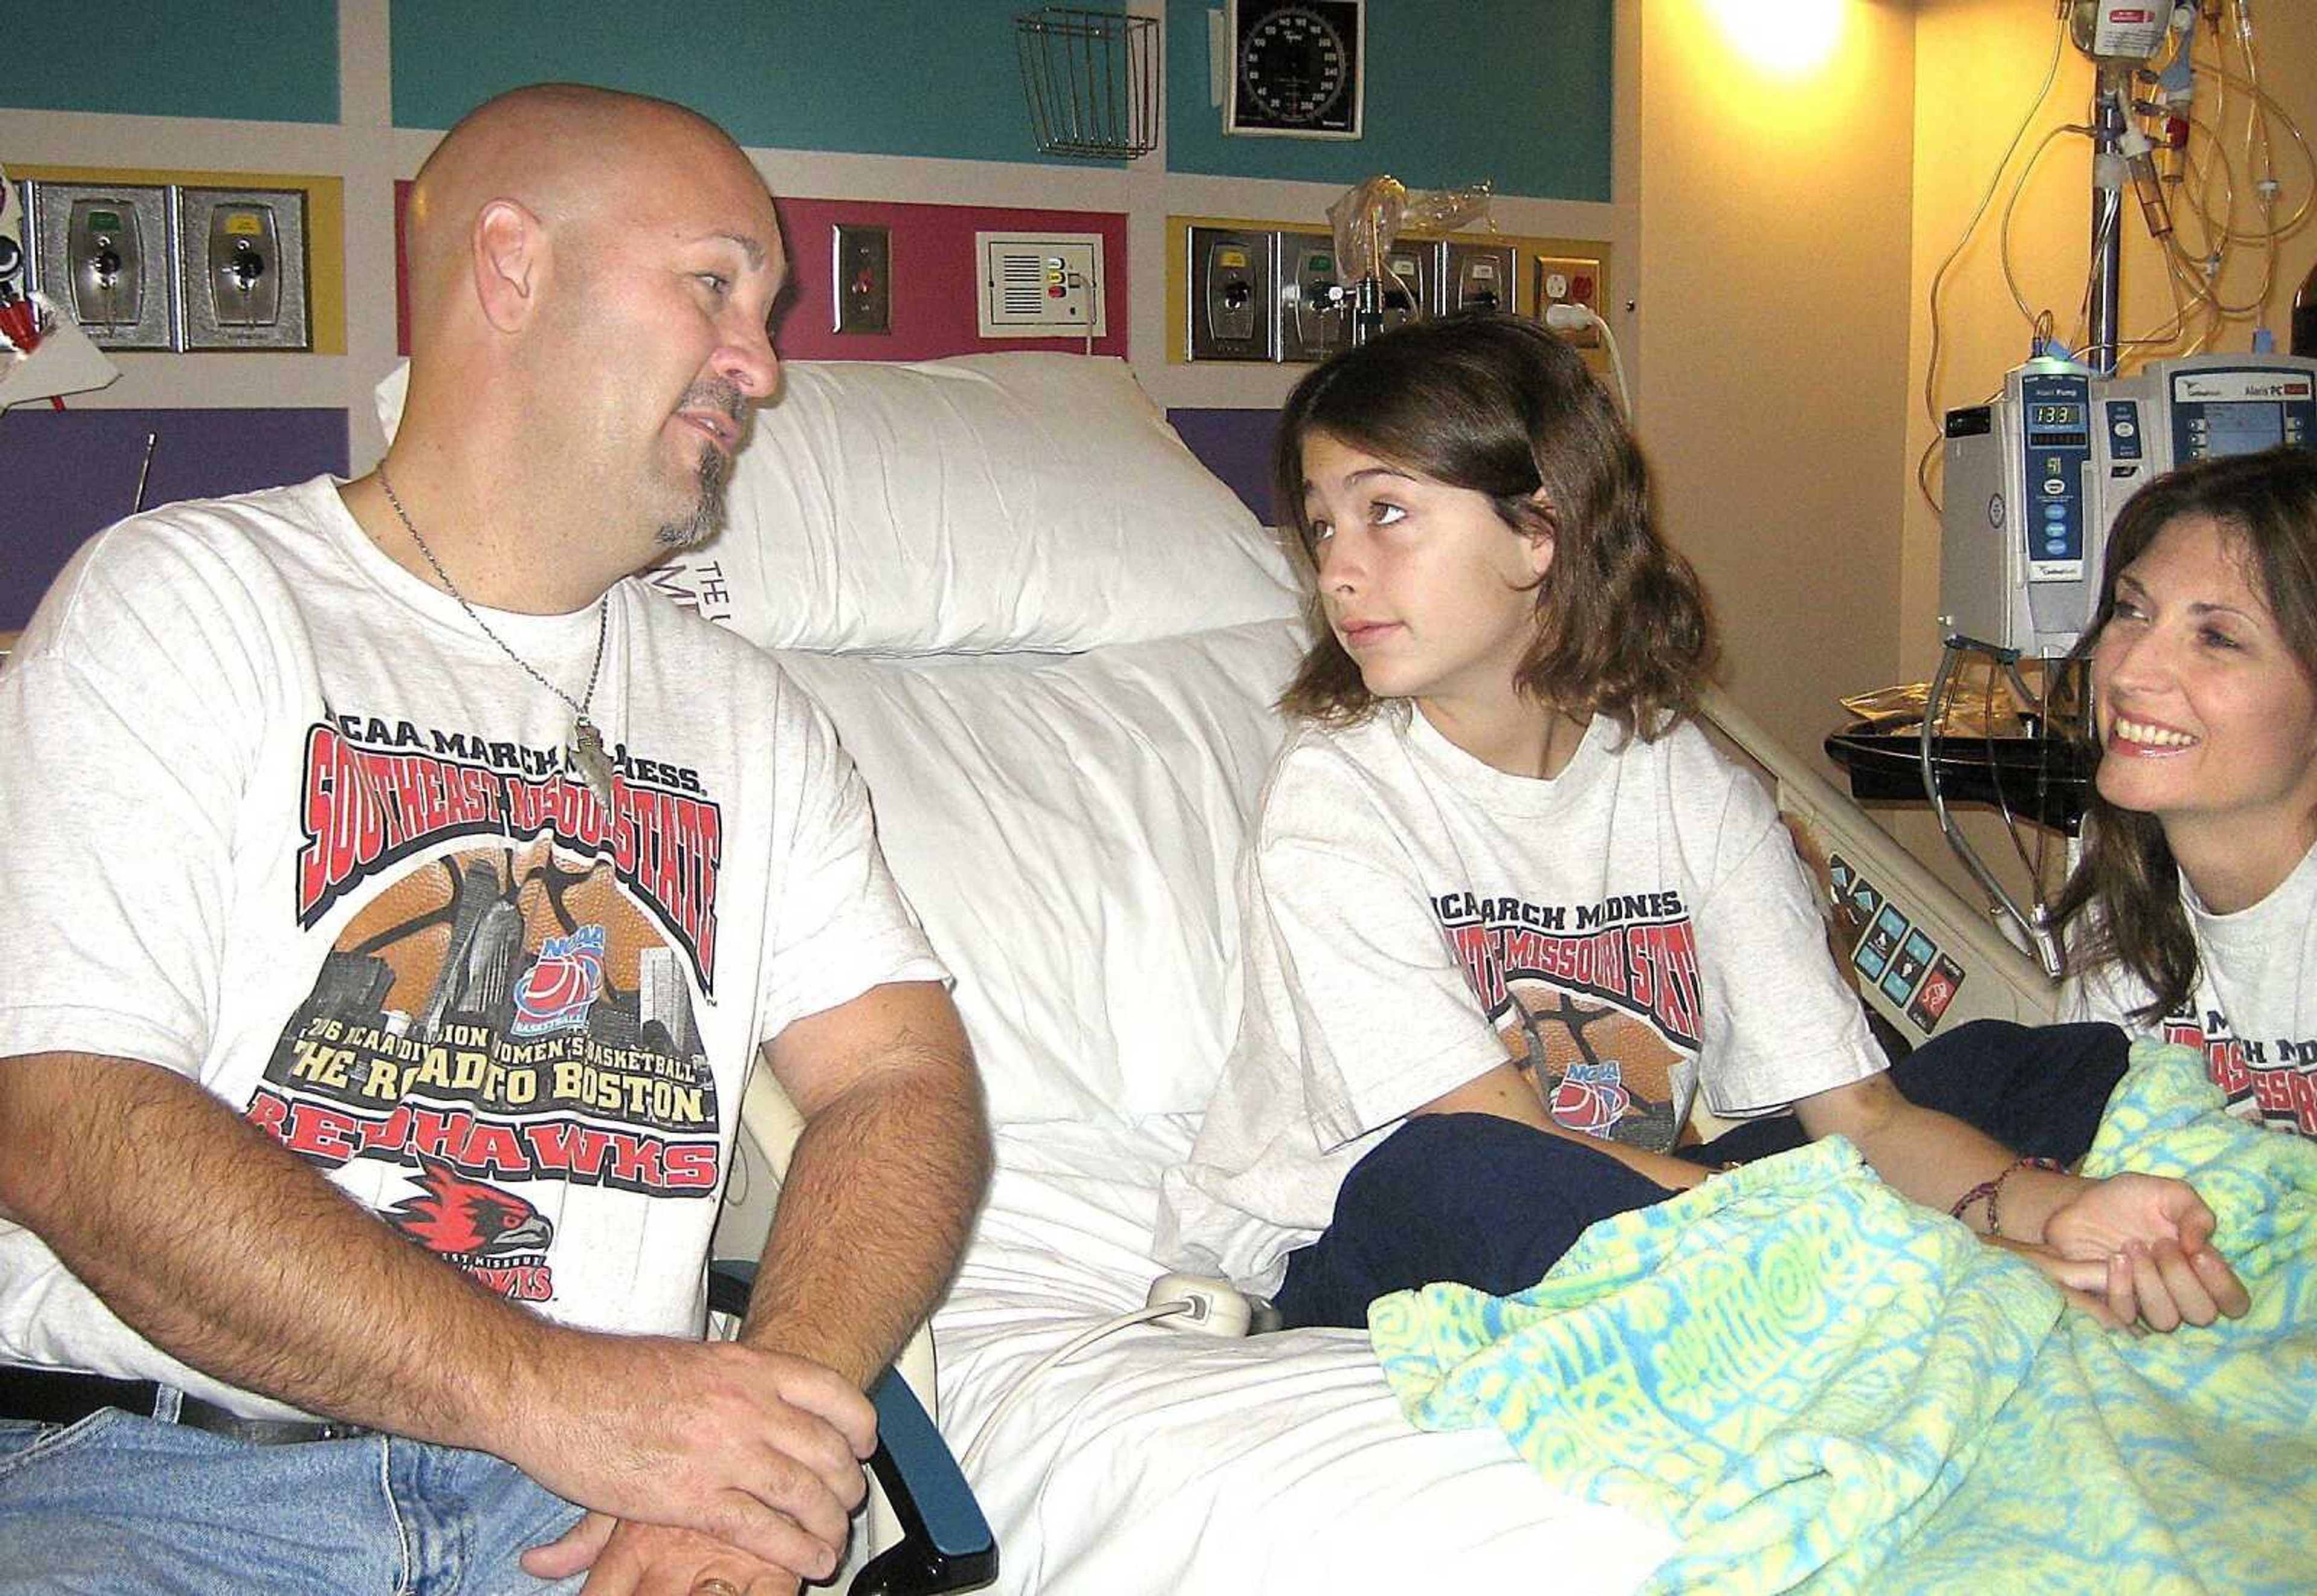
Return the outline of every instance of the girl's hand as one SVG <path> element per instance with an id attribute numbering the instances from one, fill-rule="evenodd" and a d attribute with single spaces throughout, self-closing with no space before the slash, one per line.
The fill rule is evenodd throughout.
<path id="1" fill-rule="evenodd" d="M 2126 1172 L 2086 1184 L 2080 1194 L 2046 1217 L 2043 1240 L 2051 1251 L 2076 1265 L 2098 1264 L 2101 1270 L 2100 1293 L 2123 1323 L 2141 1322 L 2167 1332 L 2186 1323 L 2206 1326 L 2221 1316 L 2241 1317 L 2250 1308 L 2250 1294 L 2210 1243 L 2217 1220 L 2190 1186 L 2179 1180 Z"/>

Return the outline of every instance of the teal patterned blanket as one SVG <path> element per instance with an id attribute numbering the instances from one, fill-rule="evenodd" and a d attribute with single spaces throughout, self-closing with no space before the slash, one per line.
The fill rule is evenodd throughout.
<path id="1" fill-rule="evenodd" d="M 1653 1592 L 2307 1592 L 2317 1591 L 2317 1144 L 2227 1116 L 2192 1049 L 2143 1043 L 2109 1106 L 2085 1172 L 2137 1170 L 2189 1179 L 2220 1218 L 2218 1243 L 2252 1295 L 2248 1318 L 2144 1338 L 2100 1329 L 2027 1264 L 1892 1193 L 1838 1137 L 1722 1176 L 1663 1204 L 1596 1224 L 1536 1287 L 1503 1299 L 1450 1285 L 1393 1295 L 1371 1308 L 1373 1343 L 1409 1419 L 1430 1430 L 1493 1424 L 1557 1488 L 1632 1511 L 1669 1529 L 1683 1544 L 1644 1589 Z"/>

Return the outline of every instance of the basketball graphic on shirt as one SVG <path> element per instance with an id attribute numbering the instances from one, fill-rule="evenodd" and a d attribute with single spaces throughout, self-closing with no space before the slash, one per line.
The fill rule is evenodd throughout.
<path id="1" fill-rule="evenodd" d="M 682 954 L 633 898 L 611 861 L 539 838 L 459 847 L 380 871 L 374 893 L 339 930 L 309 995 L 283 1028 L 246 1115 L 291 1151 L 329 1170 L 371 1160 L 397 1171 L 370 1199 L 388 1223 L 498 1293 L 523 1301 L 551 1300 L 559 1186 L 606 1187 L 658 1196 L 711 1197 L 719 1180 L 720 1113 Z"/>
<path id="2" fill-rule="evenodd" d="M 1651 1026 L 1626 1011 L 1607 1004 L 1588 1005 L 1546 983 L 1523 982 L 1511 984 L 1512 1009 L 1498 1035 L 1558 1124 L 1584 1134 L 1652 1148 L 1670 1147 L 1677 1133 L 1675 1076 L 1686 1062 Z"/>
<path id="3" fill-rule="evenodd" d="M 519 847 L 476 848 L 429 861 L 389 883 L 350 922 L 337 942 L 334 956 L 377 959 L 391 979 L 381 1006 L 387 1011 L 416 1016 L 436 1005 L 446 982 L 465 987 L 464 1006 L 488 1011 L 495 1025 L 516 1029 L 516 1016 L 559 1012 L 568 1018 L 590 995 L 635 993 L 646 957 L 666 951 L 666 939 L 622 892 L 605 861 L 581 859 L 540 838 Z M 601 937 L 574 941 L 589 927 Z M 509 966 L 496 973 L 478 967 L 496 963 Z M 511 967 L 517 960 L 528 967 L 518 977 Z"/>
<path id="4" fill-rule="evenodd" d="M 537 1035 L 550 1030 L 581 1026 L 602 990 L 604 977 L 601 928 L 588 925 L 567 937 L 550 937 L 515 989 L 513 1035 Z"/>
<path id="5" fill-rule="evenodd" d="M 536 838 L 519 846 L 470 847 L 408 865 L 345 924 L 309 1000 L 293 1018 L 270 1076 L 289 1084 L 340 1086 L 370 1110 L 389 1108 L 407 1097 L 453 1100 L 494 1113 L 539 1112 L 559 1102 L 619 1122 L 669 1130 L 714 1129 L 713 1090 L 680 956 L 614 875 L 612 865 Z M 301 1038 L 309 1055 L 328 1044 L 354 1044 L 327 1050 L 350 1055 L 318 1073 L 297 1051 Z M 361 1066 L 359 1080 L 340 1080 L 349 1062 Z"/>

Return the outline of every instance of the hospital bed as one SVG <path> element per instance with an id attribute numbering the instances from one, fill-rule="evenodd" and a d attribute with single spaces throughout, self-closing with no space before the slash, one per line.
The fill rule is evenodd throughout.
<path id="1" fill-rule="evenodd" d="M 1665 1534 L 1625 1512 L 1554 1493 L 1490 1430 L 1425 1434 L 1404 1420 L 1362 1332 L 1319 1330 L 1223 1340 L 1163 1323 L 1127 1325 L 1053 1368 L 1040 1367 L 1090 1328 L 1142 1308 L 1166 1264 L 1150 1255 L 1160 1171 L 1186 1154 L 1238 1020 L 1232 866 L 1283 724 L 1271 706 L 1304 646 L 1296 560 L 1181 444 L 1119 363 L 1031 353 L 920 363 L 792 363 L 736 462 L 727 531 L 650 577 L 664 595 L 774 651 L 828 710 L 872 790 L 886 857 L 945 961 L 987 1083 L 997 1151 L 996 1179 L 956 1283 L 933 1322 L 939 1421 L 997 1534 L 1000 1591 L 1118 1596 L 1193 1591 L 1360 1592 L 1536 1583 L 1570 1593 L 1631 1592 L 1672 1548 Z M 1976 919 L 1806 769 L 1763 770 L 1889 891 L 1903 875 L 1964 937 Z M 1998 972 L 1962 984 L 1955 1011 L 2031 1012 L 2037 994 Z M 1725 705 L 1723 731 L 1758 737 Z"/>

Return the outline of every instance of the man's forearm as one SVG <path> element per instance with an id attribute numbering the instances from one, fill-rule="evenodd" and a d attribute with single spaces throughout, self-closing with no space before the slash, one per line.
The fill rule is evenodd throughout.
<path id="1" fill-rule="evenodd" d="M 552 1328 L 494 1297 L 391 1231 L 195 1083 L 149 1063 L 79 1054 L 0 1059 L 0 1208 L 33 1231 L 122 1320 L 166 1352 L 218 1379 L 329 1417 L 437 1441 L 489 1448 L 496 1417 L 515 1401 Z"/>
<path id="2" fill-rule="evenodd" d="M 917 1058 L 896 1058 L 812 1116 L 798 1142 L 765 1255 L 743 1340 L 813 1359 L 863 1388 L 889 1363 L 936 1301 L 956 1264 L 989 1173 L 989 1135 L 978 1079 L 963 1054 L 930 1049 Z"/>

